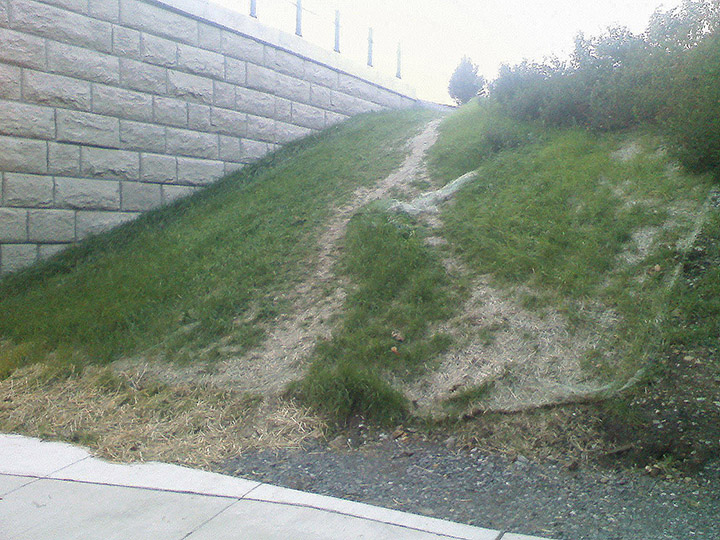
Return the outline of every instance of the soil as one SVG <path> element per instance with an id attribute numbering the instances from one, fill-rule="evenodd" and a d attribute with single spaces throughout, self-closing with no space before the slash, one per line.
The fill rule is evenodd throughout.
<path id="1" fill-rule="evenodd" d="M 485 414 L 445 427 L 435 425 L 427 430 L 399 426 L 382 432 L 367 426 L 361 418 L 355 418 L 348 426 L 324 439 L 310 440 L 297 449 L 252 450 L 215 465 L 214 470 L 287 487 L 494 529 L 563 540 L 639 540 L 720 539 L 720 410 L 718 356 L 716 350 L 675 348 L 663 362 L 664 370 L 655 383 L 609 402 L 539 409 L 516 414 Z"/>
<path id="2" fill-rule="evenodd" d="M 214 470 L 283 486 L 494 529 L 558 539 L 589 540 L 639 540 L 720 539 L 720 410 L 718 357 L 716 349 L 676 349 L 663 362 L 664 370 L 654 383 L 608 402 L 539 409 L 516 414 L 483 414 L 446 427 L 433 426 L 428 430 L 398 427 L 382 432 L 369 427 L 359 418 L 326 439 L 314 439 L 297 449 L 253 450 L 215 465 Z"/>
<path id="3" fill-rule="evenodd" d="M 490 276 L 480 276 L 472 282 L 470 295 L 459 314 L 441 325 L 439 330 L 453 336 L 456 344 L 441 357 L 439 367 L 418 381 L 409 389 L 408 394 L 419 407 L 419 412 L 436 412 L 443 401 L 491 380 L 492 384 L 482 402 L 483 410 L 519 410 L 570 401 L 581 395 L 593 394 L 599 390 L 599 385 L 588 381 L 580 362 L 584 352 L 593 349 L 598 343 L 602 334 L 615 321 L 608 310 L 592 317 L 598 322 L 591 330 L 571 330 L 565 316 L 558 310 L 549 307 L 539 312 L 522 307 L 518 301 L 519 291 L 511 292 L 493 287 Z M 452 262 L 458 272 L 468 274 L 469 270 L 457 259 Z M 502 377 L 510 371 L 512 378 Z"/>

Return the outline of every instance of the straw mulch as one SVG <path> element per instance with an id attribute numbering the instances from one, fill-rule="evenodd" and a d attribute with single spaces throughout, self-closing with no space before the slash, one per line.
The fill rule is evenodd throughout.
<path id="1" fill-rule="evenodd" d="M 67 366 L 58 368 L 38 364 L 16 370 L 10 377 L 0 381 L 0 430 L 48 439 L 70 441 L 88 446 L 100 457 L 123 462 L 153 460 L 166 461 L 207 468 L 248 448 L 265 448 L 298 447 L 306 440 L 323 436 L 325 424 L 307 410 L 289 401 L 278 399 L 268 402 L 259 396 L 208 386 L 172 386 L 155 382 L 138 372 L 116 373 L 109 369 L 92 366 L 81 368 Z"/>

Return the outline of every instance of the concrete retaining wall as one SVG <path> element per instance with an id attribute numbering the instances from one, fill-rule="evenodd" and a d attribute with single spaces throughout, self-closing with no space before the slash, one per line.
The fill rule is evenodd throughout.
<path id="1" fill-rule="evenodd" d="M 0 273 L 16 270 L 83 238 L 136 217 L 139 213 L 182 197 L 286 143 L 365 111 L 412 106 L 416 102 L 413 92 L 396 79 L 379 77 L 374 71 L 349 64 L 340 55 L 317 48 L 297 37 L 263 26 L 253 19 L 198 0 L 0 0 L 0 173 L 3 187 L 0 203 Z"/>

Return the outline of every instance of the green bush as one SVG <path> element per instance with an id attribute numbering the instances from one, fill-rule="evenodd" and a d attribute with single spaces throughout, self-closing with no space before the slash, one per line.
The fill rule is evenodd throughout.
<path id="1" fill-rule="evenodd" d="M 449 94 L 458 105 L 464 104 L 484 91 L 485 79 L 477 74 L 478 68 L 468 57 L 463 57 L 461 61 L 452 75 L 448 87 Z"/>
<path id="2" fill-rule="evenodd" d="M 720 171 L 720 35 L 715 35 L 710 39 L 706 39 L 701 45 L 687 53 L 687 59 L 676 71 L 677 76 L 672 87 L 674 98 L 664 115 L 664 126 L 674 145 L 673 151 L 676 157 L 689 169 L 696 172 L 712 171 L 717 175 Z"/>
<path id="3" fill-rule="evenodd" d="M 720 170 L 720 5 L 709 0 L 686 0 L 681 6 L 667 12 L 655 12 L 644 35 L 636 35 L 623 28 L 611 28 L 603 34 L 587 39 L 582 34 L 576 38 L 575 51 L 570 61 L 538 64 L 525 62 L 513 67 L 503 66 L 498 77 L 490 86 L 490 96 L 502 106 L 507 114 L 519 120 L 537 120 L 548 126 L 581 126 L 600 131 L 617 131 L 648 123 L 657 123 L 668 136 L 678 159 L 691 170 L 700 172 Z"/>

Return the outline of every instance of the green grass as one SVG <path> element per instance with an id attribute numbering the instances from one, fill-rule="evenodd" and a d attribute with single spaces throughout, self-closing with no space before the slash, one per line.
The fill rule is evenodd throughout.
<path id="1" fill-rule="evenodd" d="M 495 383 L 491 379 L 478 385 L 461 390 L 446 400 L 443 404 L 445 411 L 449 414 L 457 417 L 460 414 L 466 411 L 469 406 L 485 398 L 491 391 Z"/>
<path id="2" fill-rule="evenodd" d="M 340 420 L 359 414 L 382 423 L 400 422 L 411 410 L 402 388 L 437 367 L 438 356 L 452 344 L 449 336 L 434 331 L 437 324 L 456 314 L 474 277 L 490 275 L 493 286 L 509 289 L 522 285 L 517 301 L 528 310 L 560 309 L 575 330 L 597 327 L 597 313 L 607 309 L 620 319 L 583 363 L 590 376 L 623 382 L 673 344 L 711 342 L 720 330 L 720 308 L 714 294 L 720 284 L 717 268 L 720 220 L 714 219 L 704 230 L 703 271 L 693 272 L 693 257 L 678 249 L 678 241 L 690 233 L 713 179 L 682 172 L 671 164 L 653 130 L 599 135 L 580 129 L 545 129 L 509 120 L 490 102 L 472 103 L 447 118 L 429 155 L 432 184 L 443 183 L 475 169 L 479 176 L 442 207 L 442 232 L 449 245 L 435 248 L 424 243 L 425 226 L 409 217 L 385 212 L 382 202 L 362 209 L 349 223 L 337 271 L 351 284 L 335 333 L 315 348 L 308 371 L 291 389 L 306 402 Z M 406 141 L 434 116 L 431 112 L 407 111 L 361 116 L 316 137 L 295 144 L 173 206 L 148 213 L 139 220 L 80 244 L 46 263 L 4 279 L 0 285 L 0 377 L 27 363 L 48 359 L 60 366 L 105 362 L 132 354 L 196 361 L 211 360 L 211 343 L 232 343 L 246 350 L 262 341 L 265 325 L 288 308 L 285 293 L 306 278 L 318 239 L 335 207 L 341 207 L 357 187 L 373 185 L 401 163 Z M 490 382 L 460 392 L 445 404 L 448 411 L 462 411 L 493 389 Z M 458 277 L 445 271 L 442 249 L 461 259 L 470 274 Z M 633 234 L 654 230 L 647 254 L 633 252 Z M 611 154 L 631 143 L 639 144 L 643 152 L 623 163 Z M 477 338 L 490 346 L 498 329 L 488 325 Z M 690 273 L 673 285 L 675 270 L 683 262 Z"/>
<path id="3" fill-rule="evenodd" d="M 711 179 L 669 170 L 667 157 L 657 151 L 658 141 L 649 133 L 599 135 L 578 129 L 546 130 L 543 141 L 489 155 L 478 167 L 479 179 L 461 191 L 443 213 L 446 236 L 476 274 L 491 274 L 498 284 L 509 286 L 521 284 L 530 286 L 536 293 L 530 305 L 554 305 L 563 309 L 576 326 L 593 323 L 581 316 L 582 306 L 596 302 L 619 313 L 622 321 L 615 336 L 609 336 L 606 345 L 621 360 L 617 363 L 595 365 L 596 372 L 611 379 L 628 375 L 657 350 L 662 340 L 656 321 L 667 311 L 668 281 L 677 259 L 683 255 L 676 248 L 677 241 L 692 230 L 694 220 L 711 184 Z M 650 254 L 628 265 L 622 263 L 621 254 L 629 248 L 633 232 L 649 227 L 658 227 L 670 221 L 674 226 L 659 231 Z M 637 158 L 624 162 L 613 159 L 610 153 L 631 141 L 639 141 L 645 151 Z M 458 156 L 453 174 L 463 173 L 474 164 Z M 692 212 L 670 216 L 670 206 L 685 207 Z M 439 143 L 443 148 L 451 146 L 444 138 L 444 131 Z M 460 111 L 460 121 L 464 121 L 472 114 Z M 661 269 L 657 272 L 647 272 L 656 265 Z"/>
<path id="4" fill-rule="evenodd" d="M 473 100 L 447 118 L 440 126 L 440 137 L 428 154 L 428 166 L 433 177 L 444 184 L 478 167 L 489 157 L 503 150 L 516 148 L 541 138 L 542 132 L 539 127 L 529 123 L 521 123 L 510 119 L 502 113 L 500 107 L 487 100 Z"/>
<path id="5" fill-rule="evenodd" d="M 317 348 L 314 362 L 301 385 L 301 391 L 307 400 L 339 418 L 359 414 L 389 423 L 398 421 L 407 411 L 407 399 L 389 382 L 393 380 L 411 380 L 431 368 L 439 353 L 446 349 L 450 341 L 446 335 L 429 333 L 429 324 L 444 319 L 453 313 L 458 293 L 454 290 L 438 257 L 423 241 L 421 231 L 409 219 L 369 208 L 357 215 L 349 223 L 346 239 L 346 251 L 341 269 L 354 283 L 346 303 L 347 312 L 341 326 L 331 339 Z"/>
<path id="6" fill-rule="evenodd" d="M 262 324 L 285 308 L 278 296 L 304 276 L 306 262 L 316 244 L 316 238 L 334 206 L 341 205 L 358 186 L 370 185 L 388 174 L 403 159 L 403 143 L 433 115 L 425 110 L 364 115 L 320 135 L 290 146 L 197 194 L 172 206 L 146 214 L 137 221 L 84 242 L 44 264 L 10 276 L 0 282 L 0 338 L 13 344 L 0 359 L 0 371 L 41 359 L 47 352 L 88 362 L 106 362 L 122 355 L 160 350 L 173 358 L 187 345 L 195 349 L 222 336 L 232 336 L 233 342 L 249 348 L 263 337 Z"/>
<path id="7" fill-rule="evenodd" d="M 656 222 L 660 219 L 639 209 L 622 210 L 623 201 L 613 193 L 611 184 L 600 180 L 611 167 L 609 143 L 599 144 L 582 130 L 556 134 L 550 144 L 537 145 L 515 152 L 506 152 L 484 163 L 480 170 L 480 180 L 464 191 L 452 209 L 445 212 L 446 232 L 480 272 L 488 272 L 506 281 L 556 289 L 563 294 L 575 296 L 590 295 L 612 265 L 615 255 L 621 251 L 634 227 L 650 218 Z"/>
<path id="8" fill-rule="evenodd" d="M 683 264 L 683 271 L 678 280 L 670 300 L 669 316 L 666 327 L 666 340 L 670 346 L 681 346 L 687 349 L 695 347 L 705 347 L 716 352 L 720 345 L 720 267 L 720 214 L 716 209 Z M 720 363 L 715 355 L 716 362 L 720 368 Z"/>

